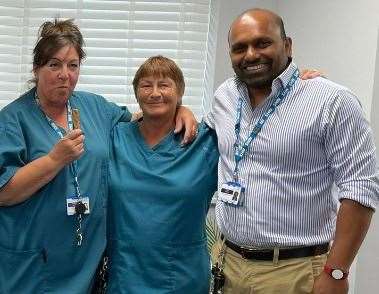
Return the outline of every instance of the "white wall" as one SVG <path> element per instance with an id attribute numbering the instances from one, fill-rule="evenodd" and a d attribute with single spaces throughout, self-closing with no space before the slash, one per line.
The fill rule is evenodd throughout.
<path id="1" fill-rule="evenodd" d="M 377 40 L 377 30 L 379 23 L 379 1 L 367 0 L 355 1 L 336 0 L 332 1 L 326 0 L 310 1 L 285 0 L 287 1 L 278 1 L 278 10 L 284 19 L 288 33 L 294 40 L 294 54 L 296 62 L 300 67 L 317 68 L 325 71 L 329 78 L 350 88 L 358 95 L 368 115 L 370 114 L 375 66 L 375 59 Z"/>
<path id="2" fill-rule="evenodd" d="M 352 1 L 336 0 L 301 1 L 297 0 L 275 1 L 237 1 L 220 0 L 220 18 L 216 59 L 215 87 L 233 74 L 227 51 L 227 35 L 230 23 L 240 12 L 249 8 L 258 7 L 271 9 L 283 17 L 288 35 L 293 38 L 294 56 L 295 62 L 302 68 L 316 68 L 324 71 L 328 78 L 346 86 L 351 89 L 358 95 L 364 109 L 373 127 L 377 146 L 379 146 L 379 116 L 376 111 L 379 111 L 379 42 L 378 38 L 379 20 L 379 1 L 373 0 Z M 350 294 L 374 294 L 379 292 L 379 210 L 374 216 L 373 223 L 357 258 L 352 280 Z"/>

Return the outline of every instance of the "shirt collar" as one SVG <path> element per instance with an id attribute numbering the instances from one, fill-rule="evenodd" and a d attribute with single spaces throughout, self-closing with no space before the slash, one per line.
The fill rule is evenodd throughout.
<path id="1" fill-rule="evenodd" d="M 292 76 L 296 70 L 297 68 L 296 64 L 291 60 L 289 64 L 285 70 L 276 78 L 273 81 L 272 86 L 273 90 L 275 86 L 277 87 L 280 85 L 279 89 L 280 88 L 284 88 L 289 82 Z"/>

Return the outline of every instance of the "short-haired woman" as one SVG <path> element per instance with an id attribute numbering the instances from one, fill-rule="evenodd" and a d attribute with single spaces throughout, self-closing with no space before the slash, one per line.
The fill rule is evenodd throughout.
<path id="1" fill-rule="evenodd" d="M 175 112 L 182 99 L 185 85 L 182 72 L 172 60 L 161 56 L 155 56 L 146 60 L 137 71 L 133 83 L 135 93 L 143 114 L 143 119 L 137 122 L 117 124 L 113 131 L 110 163 L 109 246 L 110 267 L 108 293 L 126 293 L 130 294 L 151 293 L 203 294 L 209 292 L 209 257 L 206 244 L 205 221 L 211 198 L 217 187 L 217 166 L 218 158 L 217 139 L 215 133 L 203 124 L 199 125 L 199 133 L 194 142 L 183 149 L 180 145 L 180 137 L 173 133 Z"/>

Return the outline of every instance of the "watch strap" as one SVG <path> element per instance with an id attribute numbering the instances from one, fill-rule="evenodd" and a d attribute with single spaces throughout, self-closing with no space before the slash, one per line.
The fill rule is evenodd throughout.
<path id="1" fill-rule="evenodd" d="M 349 273 L 339 268 L 334 268 L 330 266 L 326 265 L 324 267 L 324 272 L 331 276 L 333 279 L 338 280 L 342 280 L 347 278 Z"/>

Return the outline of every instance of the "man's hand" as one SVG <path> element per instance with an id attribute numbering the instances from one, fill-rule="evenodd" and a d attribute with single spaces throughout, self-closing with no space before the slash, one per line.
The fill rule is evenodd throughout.
<path id="1" fill-rule="evenodd" d="M 196 119 L 191 111 L 187 108 L 183 106 L 180 106 L 177 110 L 175 121 L 175 128 L 174 133 L 178 133 L 183 130 L 183 125 L 185 130 L 184 136 L 182 141 L 182 145 L 185 145 L 191 142 L 196 138 L 197 134 L 197 123 Z"/>
<path id="2" fill-rule="evenodd" d="M 315 281 L 312 293 L 315 294 L 347 294 L 348 292 L 348 281 L 347 279 L 341 280 L 336 280 L 331 277 L 326 273 L 325 272 L 321 272 L 321 273 L 315 280 Z"/>

